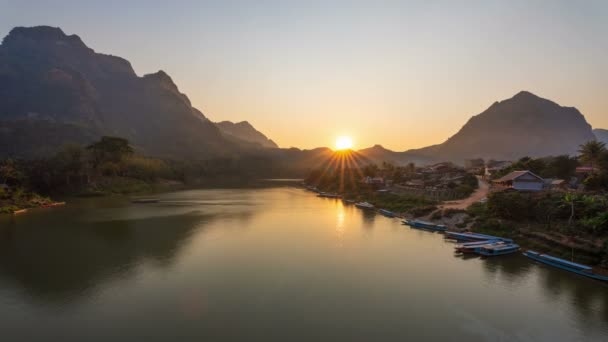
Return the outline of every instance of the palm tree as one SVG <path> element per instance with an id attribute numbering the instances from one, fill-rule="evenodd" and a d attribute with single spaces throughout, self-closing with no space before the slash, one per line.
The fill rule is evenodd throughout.
<path id="1" fill-rule="evenodd" d="M 596 140 L 592 140 L 580 146 L 579 151 L 581 160 L 586 163 L 590 165 L 593 172 L 594 163 L 596 166 L 599 159 L 602 154 L 606 151 L 606 147 L 605 143 Z"/>

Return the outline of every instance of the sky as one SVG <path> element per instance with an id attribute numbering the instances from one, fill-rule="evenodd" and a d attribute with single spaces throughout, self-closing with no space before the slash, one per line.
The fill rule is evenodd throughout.
<path id="1" fill-rule="evenodd" d="M 357 149 L 379 144 L 398 151 L 440 143 L 459 130 L 471 116 L 481 113 L 494 102 L 509 98 L 524 89 L 565 106 L 578 108 L 594 128 L 608 128 L 608 1 L 509 0 L 501 1 L 222 1 L 50 1 L 0 0 L 0 36 L 4 36 L 15 26 L 47 25 L 60 27 L 68 34 L 78 34 L 89 47 L 99 52 L 120 56 L 130 61 L 139 76 L 164 69 L 198 109 L 213 121 L 248 121 L 282 147 L 312 148 L 322 146 L 333 147 L 337 136 L 351 136 Z"/>

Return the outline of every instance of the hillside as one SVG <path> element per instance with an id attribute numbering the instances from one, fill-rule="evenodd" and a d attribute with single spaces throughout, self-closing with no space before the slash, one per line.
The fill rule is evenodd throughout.
<path id="1" fill-rule="evenodd" d="M 5 37 L 0 48 L 0 147 L 0 156 L 40 157 L 46 155 L 66 142 L 89 143 L 104 134 L 128 138 L 139 152 L 162 157 L 200 159 L 243 152 L 249 148 L 248 144 L 226 138 L 214 124 L 192 105 L 186 95 L 182 94 L 169 76 L 162 71 L 140 77 L 136 75 L 129 62 L 119 57 L 97 53 L 89 47 L 76 35 L 67 35 L 59 28 L 41 26 L 28 28 L 21 27 L 15 28 Z M 45 134 L 51 139 L 45 144 Z"/>
<path id="2" fill-rule="evenodd" d="M 608 144 L 608 130 L 604 129 L 594 129 L 593 131 L 596 138 L 596 139 L 605 143 Z"/>
<path id="3" fill-rule="evenodd" d="M 263 147 L 270 148 L 278 148 L 278 145 L 276 143 L 254 128 L 249 122 L 245 121 L 234 123 L 230 121 L 224 121 L 216 123 L 219 128 L 221 132 L 227 135 L 241 140 L 247 142 L 258 144 Z"/>
<path id="4" fill-rule="evenodd" d="M 435 158 L 423 155 L 419 155 L 415 153 L 402 152 L 398 152 L 387 149 L 380 145 L 374 145 L 373 147 L 357 150 L 358 154 L 367 159 L 377 164 L 384 162 L 388 162 L 397 165 L 404 165 L 411 162 L 420 165 L 428 164 L 435 161 Z"/>
<path id="5" fill-rule="evenodd" d="M 468 158 L 490 158 L 512 160 L 525 156 L 536 157 L 565 154 L 575 154 L 579 145 L 594 139 L 594 133 L 582 114 L 576 108 L 568 107 L 563 107 L 551 101 L 539 97 L 529 92 L 522 91 L 510 99 L 495 103 L 482 113 L 471 118 L 457 133 L 441 144 L 420 149 L 407 151 L 406 156 L 422 155 L 438 160 L 447 160 L 459 163 Z"/>

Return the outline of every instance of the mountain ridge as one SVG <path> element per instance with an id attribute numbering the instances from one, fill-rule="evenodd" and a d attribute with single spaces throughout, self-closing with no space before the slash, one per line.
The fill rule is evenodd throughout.
<path id="1" fill-rule="evenodd" d="M 56 129 L 68 135 L 54 137 L 54 143 L 58 145 L 71 142 L 85 144 L 102 135 L 113 135 L 127 138 L 142 153 L 158 157 L 202 159 L 242 154 L 258 148 L 238 139 L 229 139 L 200 111 L 192 106 L 187 96 L 181 92 L 168 74 L 162 70 L 141 76 L 135 73 L 129 61 L 120 57 L 98 53 L 89 47 L 76 35 L 67 35 L 59 28 L 47 26 L 13 28 L 0 44 L 0 145 L 8 146 L 17 139 L 17 133 L 34 137 L 45 132 L 38 131 L 43 125 L 47 129 Z M 30 149 L 0 148 L 0 155 L 13 155 L 25 157 L 40 157 L 49 153 L 49 147 L 29 144 Z M 69 131 L 63 128 L 69 124 Z"/>
<path id="2" fill-rule="evenodd" d="M 215 123 L 223 133 L 239 139 L 244 141 L 258 144 L 263 147 L 268 148 L 277 148 L 279 147 L 275 142 L 259 131 L 254 128 L 248 121 L 243 121 L 235 123 L 231 121 L 223 121 Z"/>

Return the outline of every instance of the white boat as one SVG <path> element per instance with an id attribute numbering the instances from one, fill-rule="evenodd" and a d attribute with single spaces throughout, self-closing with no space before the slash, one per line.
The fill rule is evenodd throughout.
<path id="1" fill-rule="evenodd" d="M 359 203 L 355 203 L 355 205 L 357 208 L 364 209 L 373 209 L 375 208 L 374 205 L 371 204 L 367 202 L 357 202 Z"/>

